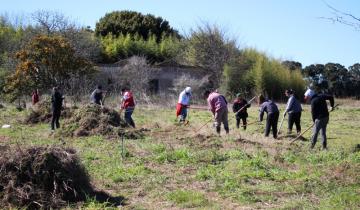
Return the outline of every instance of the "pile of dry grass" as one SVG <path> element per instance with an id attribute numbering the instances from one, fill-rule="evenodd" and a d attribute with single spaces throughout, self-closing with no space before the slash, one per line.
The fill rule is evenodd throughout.
<path id="1" fill-rule="evenodd" d="M 128 127 L 127 123 L 120 117 L 119 113 L 112 109 L 106 107 L 102 107 L 96 104 L 88 104 L 78 109 L 73 115 L 65 124 L 65 134 L 72 136 L 86 136 L 98 134 L 105 135 L 111 135 L 118 136 L 118 128 L 123 128 Z"/>
<path id="2" fill-rule="evenodd" d="M 0 208 L 24 207 L 28 209 L 43 209 L 58 208 L 72 202 L 84 201 L 87 195 L 92 195 L 94 191 L 90 183 L 89 177 L 85 169 L 81 164 L 74 149 L 65 149 L 57 147 L 34 147 L 25 150 L 11 151 L 1 151 L 0 158 Z"/>
<path id="3" fill-rule="evenodd" d="M 30 108 L 30 112 L 25 118 L 24 123 L 30 124 L 34 124 L 42 122 L 50 122 L 52 117 L 51 103 L 51 99 L 49 98 L 45 98 L 39 102 L 31 109 Z M 68 118 L 72 116 L 73 112 L 74 111 L 70 108 L 66 107 L 61 111 L 61 117 L 64 118 Z"/>

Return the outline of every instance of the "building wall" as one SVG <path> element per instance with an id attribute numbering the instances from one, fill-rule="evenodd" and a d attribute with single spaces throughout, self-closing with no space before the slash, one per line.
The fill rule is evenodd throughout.
<path id="1" fill-rule="evenodd" d="M 200 79 L 207 75 L 205 70 L 200 68 L 193 67 L 187 66 L 152 66 L 148 68 L 151 72 L 150 77 L 150 81 L 152 92 L 166 92 L 170 91 L 173 87 L 174 80 L 184 75 L 188 75 L 192 78 L 201 80 Z M 114 82 L 114 86 L 118 88 L 123 84 L 117 84 L 117 81 L 120 81 L 122 77 L 122 73 L 124 65 L 122 62 L 118 64 L 112 64 L 100 65 L 98 66 L 99 70 L 99 75 L 97 78 L 99 83 L 106 85 L 101 81 L 108 81 L 109 79 Z"/>

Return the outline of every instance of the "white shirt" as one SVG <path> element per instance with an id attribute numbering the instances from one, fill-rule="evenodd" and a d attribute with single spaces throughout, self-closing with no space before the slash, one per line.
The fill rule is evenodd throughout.
<path id="1" fill-rule="evenodd" d="M 186 94 L 188 93 L 184 92 L 186 91 L 184 90 L 180 93 L 178 103 L 185 105 L 189 105 L 190 103 L 191 93 Z"/>

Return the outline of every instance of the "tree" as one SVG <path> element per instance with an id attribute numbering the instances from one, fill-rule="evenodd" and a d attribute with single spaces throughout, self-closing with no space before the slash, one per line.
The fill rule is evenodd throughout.
<path id="1" fill-rule="evenodd" d="M 25 94 L 29 94 L 34 88 L 47 89 L 55 85 L 59 85 L 65 87 L 71 76 L 81 77 L 90 74 L 94 72 L 92 65 L 88 60 L 75 55 L 75 51 L 67 39 L 57 36 L 50 37 L 48 36 L 38 36 L 31 40 L 25 48 L 19 51 L 16 55 L 19 61 L 15 72 L 8 78 L 6 86 L 7 93 L 11 94 L 11 99 L 13 100 Z"/>
<path id="2" fill-rule="evenodd" d="M 346 89 L 347 89 L 346 85 L 346 81 L 350 80 L 349 79 L 349 76 L 348 71 L 345 67 L 340 64 L 336 63 L 326 63 L 324 67 L 324 75 L 327 80 L 328 80 L 329 84 L 329 88 L 330 92 L 331 92 L 337 96 L 347 96 Z"/>
<path id="3" fill-rule="evenodd" d="M 67 39 L 71 44 L 74 48 L 77 55 L 88 59 L 94 62 L 99 62 L 101 59 L 101 44 L 99 39 L 95 36 L 93 31 L 88 28 L 82 27 L 78 27 L 76 23 L 73 22 L 68 18 L 59 12 L 43 10 L 39 10 L 31 14 L 34 22 L 34 26 L 32 30 L 34 36 L 44 35 L 51 36 L 61 36 Z"/>
<path id="4" fill-rule="evenodd" d="M 352 85 L 350 90 L 352 94 L 350 95 L 355 96 L 359 99 L 360 97 L 360 63 L 356 63 L 348 68 L 350 76 L 350 84 Z"/>
<path id="5" fill-rule="evenodd" d="M 190 36 L 186 39 L 184 58 L 185 62 L 190 65 L 203 67 L 203 68 L 208 70 L 211 77 L 209 78 L 212 83 L 217 87 L 219 86 L 225 64 L 231 61 L 239 52 L 235 40 L 227 38 L 223 30 L 216 26 L 212 26 L 208 24 L 203 25 L 205 26 L 199 26 L 194 30 L 192 30 Z"/>
<path id="6" fill-rule="evenodd" d="M 156 37 L 158 42 L 160 41 L 163 35 L 168 36 L 177 36 L 179 39 L 180 37 L 179 33 L 170 26 L 168 21 L 164 20 L 160 17 L 156 17 L 150 14 L 144 15 L 140 13 L 132 11 L 113 11 L 115 12 L 108 13 L 97 22 L 95 30 L 96 35 L 105 37 L 109 34 L 116 36 L 129 34 L 133 36 L 137 34 L 141 36 L 143 39 L 147 40 L 150 34 L 154 34 Z"/>
<path id="7" fill-rule="evenodd" d="M 136 93 L 146 93 L 149 87 L 150 71 L 150 69 L 147 61 L 145 57 L 134 56 L 128 59 L 128 63 L 124 66 L 123 71 L 122 77 L 124 78 L 122 82 L 124 86 L 131 87 L 132 90 Z"/>
<path id="8" fill-rule="evenodd" d="M 310 85 L 311 86 L 320 90 L 324 90 L 328 89 L 329 85 L 327 79 L 324 75 L 325 70 L 325 66 L 322 64 L 311 64 L 313 65 L 306 66 L 302 71 L 302 73 Z"/>
<path id="9" fill-rule="evenodd" d="M 336 22 L 342 24 L 355 28 L 357 30 L 359 30 L 360 28 L 360 17 L 358 17 L 350 13 L 339 10 L 324 1 L 324 2 L 328 8 L 332 11 L 333 16 L 331 17 L 319 17 L 333 22 L 334 23 Z"/>
<path id="10" fill-rule="evenodd" d="M 285 60 L 287 61 L 283 61 L 281 64 L 288 68 L 290 70 L 302 70 L 302 64 L 299 62 L 295 61 L 291 61 Z"/>

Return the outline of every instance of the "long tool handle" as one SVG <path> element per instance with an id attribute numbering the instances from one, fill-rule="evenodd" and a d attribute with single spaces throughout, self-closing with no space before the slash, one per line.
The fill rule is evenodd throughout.
<path id="1" fill-rule="evenodd" d="M 257 96 L 253 97 L 253 98 L 249 100 L 249 102 L 236 112 L 235 115 L 242 111 L 242 110 L 246 108 L 246 106 L 252 102 L 256 97 Z"/>

